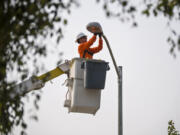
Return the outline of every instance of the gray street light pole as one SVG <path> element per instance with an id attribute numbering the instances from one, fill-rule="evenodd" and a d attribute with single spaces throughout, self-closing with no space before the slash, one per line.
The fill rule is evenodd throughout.
<path id="1" fill-rule="evenodd" d="M 117 65 L 111 49 L 108 41 L 105 35 L 103 35 L 103 37 L 106 43 L 110 54 L 113 62 L 113 64 L 115 68 L 117 74 L 118 80 L 118 135 L 123 135 L 123 110 L 122 95 L 122 66 L 120 66 L 118 67 Z"/>
<path id="2" fill-rule="evenodd" d="M 122 66 L 118 66 L 118 70 L 119 72 L 120 78 L 118 78 L 118 135 L 123 135 L 123 104 L 122 89 Z"/>

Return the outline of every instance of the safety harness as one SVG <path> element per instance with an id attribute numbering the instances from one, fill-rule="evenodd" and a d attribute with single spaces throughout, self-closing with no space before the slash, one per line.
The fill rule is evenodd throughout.
<path id="1" fill-rule="evenodd" d="M 92 56 L 93 56 L 94 53 L 91 52 L 87 50 L 84 50 L 83 57 L 84 59 L 85 57 L 86 52 L 87 53 Z"/>

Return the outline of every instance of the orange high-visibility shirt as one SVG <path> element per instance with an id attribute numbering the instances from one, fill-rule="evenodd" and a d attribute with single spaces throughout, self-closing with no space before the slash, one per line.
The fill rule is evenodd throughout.
<path id="1" fill-rule="evenodd" d="M 83 58 L 83 54 L 85 59 L 86 58 L 92 59 L 93 55 L 94 54 L 100 51 L 101 49 L 102 51 L 103 45 L 102 47 L 103 43 L 102 38 L 99 39 L 99 45 L 96 47 L 90 48 L 96 40 L 96 36 L 94 35 L 89 41 L 79 44 L 78 51 L 80 55 L 80 58 Z"/>

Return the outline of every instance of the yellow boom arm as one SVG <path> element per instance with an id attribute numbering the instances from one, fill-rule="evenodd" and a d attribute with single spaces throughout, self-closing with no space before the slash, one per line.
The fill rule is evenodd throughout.
<path id="1" fill-rule="evenodd" d="M 18 95 L 23 95 L 33 90 L 36 90 L 41 88 L 44 87 L 44 86 L 46 82 L 55 78 L 65 73 L 68 73 L 70 65 L 70 61 L 66 61 L 65 63 L 59 65 L 59 66 L 52 70 L 46 73 L 39 76 L 33 76 L 27 80 L 24 81 L 16 85 L 13 92 L 9 95 L 13 98 Z"/>
<path id="2" fill-rule="evenodd" d="M 64 71 L 58 67 L 48 72 L 37 77 L 38 80 L 43 80 L 41 81 L 46 82 L 55 78 L 65 73 L 64 72 Z"/>

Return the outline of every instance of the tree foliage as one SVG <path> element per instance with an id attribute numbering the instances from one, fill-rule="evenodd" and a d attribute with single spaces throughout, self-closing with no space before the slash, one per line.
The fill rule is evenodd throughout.
<path id="1" fill-rule="evenodd" d="M 67 24 L 67 20 L 63 16 L 63 12 L 67 12 L 70 13 L 70 8 L 74 1 L 72 0 L 63 1 L 61 0 L 1 0 L 0 3 L 0 65 L 0 133 L 5 134 L 10 133 L 13 126 L 16 125 L 21 125 L 22 129 L 27 129 L 27 124 L 23 121 L 24 109 L 24 105 L 20 97 L 17 96 L 13 99 L 10 98 L 9 94 L 13 87 L 16 81 L 8 79 L 8 74 L 16 70 L 21 75 L 21 79 L 25 79 L 29 71 L 28 64 L 26 63 L 30 60 L 33 61 L 35 70 L 38 71 L 38 67 L 34 65 L 36 65 L 37 57 L 45 57 L 47 54 L 47 45 L 44 43 L 39 41 L 40 38 L 44 39 L 48 37 L 57 37 L 57 44 L 62 37 L 62 27 Z M 39 100 L 38 95 L 37 96 L 35 103 Z M 23 130 L 21 134 L 26 134 Z"/>
<path id="2" fill-rule="evenodd" d="M 176 55 L 175 51 L 178 50 L 180 51 L 180 33 L 179 29 L 175 29 L 173 25 L 173 23 L 175 23 L 180 24 L 180 1 L 178 0 L 140 0 L 136 1 L 124 0 L 104 0 L 103 5 L 103 7 L 107 16 L 109 17 L 113 17 L 117 18 L 122 22 L 127 22 L 131 21 L 133 26 L 138 26 L 138 21 L 136 18 L 136 16 L 140 14 L 140 15 L 148 17 L 152 16 L 157 17 L 162 17 L 162 16 L 166 19 L 168 28 L 169 28 L 169 35 L 167 38 L 167 42 L 171 45 L 170 49 L 170 53 L 174 56 L 176 56 Z M 113 6 L 114 7 L 117 7 L 118 5 L 118 9 L 114 10 Z M 99 2 L 102 0 L 97 0 L 95 1 Z"/>
<path id="3" fill-rule="evenodd" d="M 180 52 L 180 31 L 174 28 L 172 23 L 176 22 L 179 23 L 180 23 L 180 1 L 178 0 L 159 0 L 154 3 L 154 1 L 145 1 L 146 7 L 146 9 L 141 12 L 147 16 L 154 15 L 156 17 L 160 16 L 164 16 L 167 20 L 167 24 L 170 30 L 170 34 L 168 38 L 167 36 L 167 41 L 171 46 L 170 53 L 174 55 L 172 56 L 176 56 L 175 53 L 175 49 L 178 49 Z"/>
<path id="4" fill-rule="evenodd" d="M 177 131 L 174 125 L 174 123 L 171 119 L 168 123 L 168 135 L 180 135 L 179 131 Z"/>

